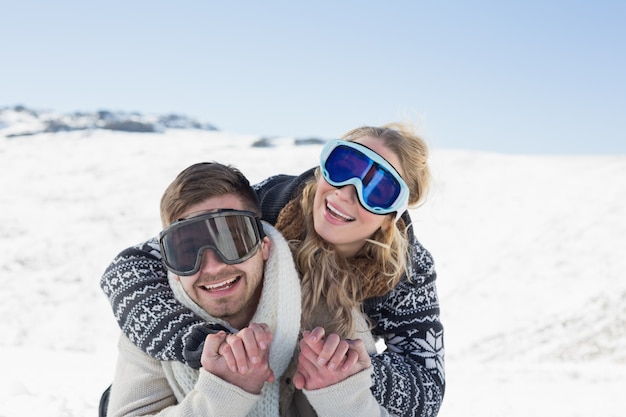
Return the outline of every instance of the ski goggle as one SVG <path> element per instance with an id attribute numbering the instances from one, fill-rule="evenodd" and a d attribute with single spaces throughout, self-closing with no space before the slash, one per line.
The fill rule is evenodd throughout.
<path id="1" fill-rule="evenodd" d="M 341 187 L 349 184 L 355 186 L 360 204 L 367 210 L 373 213 L 382 215 L 396 212 L 396 221 L 408 207 L 409 189 L 405 182 L 391 164 L 378 154 L 365 146 L 355 142 L 340 140 L 332 140 L 326 144 L 322 151 L 320 158 L 321 170 L 325 180 L 330 184 L 336 187 Z"/>
<path id="2" fill-rule="evenodd" d="M 255 254 L 258 249 L 265 234 L 260 220 L 253 212 L 229 209 L 210 212 L 174 222 L 159 234 L 159 242 L 164 264 L 172 272 L 180 276 L 189 276 L 198 272 L 201 265 L 202 256 L 205 250 L 210 249 L 225 263 L 230 265 L 244 262 Z"/>

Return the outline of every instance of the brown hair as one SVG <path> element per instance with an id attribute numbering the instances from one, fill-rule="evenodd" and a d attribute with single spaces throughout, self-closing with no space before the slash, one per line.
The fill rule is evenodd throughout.
<path id="1" fill-rule="evenodd" d="M 210 198 L 228 194 L 234 194 L 240 198 L 245 209 L 251 211 L 260 216 L 260 206 L 255 193 L 246 177 L 235 167 L 214 162 L 205 162 L 192 165 L 180 172 L 173 182 L 166 189 L 161 199 L 160 208 L 162 225 L 165 227 L 178 220 L 189 207 Z"/>

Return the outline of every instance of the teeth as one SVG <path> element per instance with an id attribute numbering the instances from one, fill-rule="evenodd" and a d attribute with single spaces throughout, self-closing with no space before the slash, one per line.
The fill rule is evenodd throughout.
<path id="1" fill-rule="evenodd" d="M 346 215 L 338 211 L 338 210 L 331 206 L 327 204 L 327 208 L 330 212 L 336 216 L 346 220 L 346 221 L 350 221 L 354 220 L 354 218 Z"/>
<path id="2" fill-rule="evenodd" d="M 204 285 L 204 288 L 209 291 L 222 290 L 226 289 L 234 284 L 238 279 L 238 277 L 234 278 L 234 279 L 222 282 L 218 284 L 208 285 Z"/>

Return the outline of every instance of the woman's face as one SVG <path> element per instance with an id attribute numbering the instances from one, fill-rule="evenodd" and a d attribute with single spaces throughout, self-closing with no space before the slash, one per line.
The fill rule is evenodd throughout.
<path id="1" fill-rule="evenodd" d="M 394 214 L 378 215 L 370 212 L 361 206 L 354 185 L 348 185 L 338 188 L 331 185 L 320 175 L 317 185 L 317 189 L 314 199 L 314 226 L 317 233 L 326 241 L 334 245 L 336 249 L 346 257 L 354 256 L 365 245 L 365 240 L 371 237 L 386 222 L 393 222 Z M 357 142 L 366 146 L 374 151 L 390 162 L 399 173 L 403 175 L 399 159 L 389 148 L 385 146 L 382 140 L 367 136 L 358 139 Z"/>

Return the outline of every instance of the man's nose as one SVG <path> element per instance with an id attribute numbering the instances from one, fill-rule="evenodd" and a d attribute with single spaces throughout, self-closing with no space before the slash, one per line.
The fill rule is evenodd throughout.
<path id="1" fill-rule="evenodd" d="M 227 265 L 221 260 L 221 259 L 213 250 L 209 249 L 205 249 L 203 252 L 201 262 L 201 271 L 206 274 L 214 275 L 219 271 Z"/>

